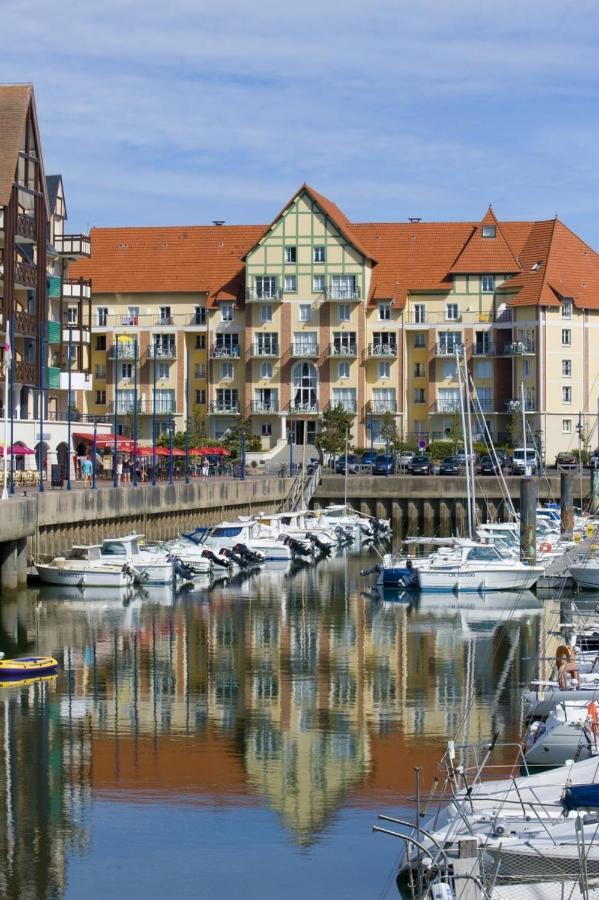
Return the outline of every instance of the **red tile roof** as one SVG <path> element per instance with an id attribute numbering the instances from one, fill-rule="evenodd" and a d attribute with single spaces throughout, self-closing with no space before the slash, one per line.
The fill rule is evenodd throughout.
<path id="1" fill-rule="evenodd" d="M 559 221 L 537 222 L 498 222 L 491 210 L 481 222 L 350 223 L 332 203 L 304 184 L 294 197 L 302 191 L 309 193 L 354 247 L 374 263 L 369 300 L 388 299 L 402 309 L 410 293 L 425 291 L 444 293 L 451 289 L 451 272 L 510 273 L 518 266 L 516 276 L 499 289 L 508 293 L 510 304 L 557 304 L 559 296 L 572 296 L 576 305 L 599 309 L 599 256 Z M 208 293 L 209 305 L 224 299 L 243 299 L 245 257 L 272 226 L 211 226 L 92 229 L 92 258 L 71 265 L 71 276 L 92 277 L 94 293 L 164 293 L 169 292 Z M 482 238 L 480 226 L 490 220 L 497 226 L 496 238 Z"/>

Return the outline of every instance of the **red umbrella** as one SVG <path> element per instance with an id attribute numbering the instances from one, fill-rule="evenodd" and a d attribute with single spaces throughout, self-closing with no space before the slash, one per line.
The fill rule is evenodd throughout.
<path id="1" fill-rule="evenodd" d="M 182 450 L 174 447 L 173 452 L 173 456 L 181 457 L 185 457 L 186 456 L 185 451 Z"/>
<path id="2" fill-rule="evenodd" d="M 35 451 L 31 449 L 26 445 L 20 442 L 16 442 L 8 448 L 8 455 L 23 455 L 21 456 L 30 455 L 35 455 Z M 0 446 L 0 455 L 4 455 L 4 448 Z"/>
<path id="3" fill-rule="evenodd" d="M 229 457 L 231 453 L 228 449 L 216 446 L 212 447 L 194 448 L 189 451 L 191 455 L 198 455 L 202 456 L 213 455 L 217 455 Z"/>

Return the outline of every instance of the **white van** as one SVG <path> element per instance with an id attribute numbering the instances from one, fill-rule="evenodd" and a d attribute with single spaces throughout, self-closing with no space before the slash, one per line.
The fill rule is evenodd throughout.
<path id="1" fill-rule="evenodd" d="M 512 474 L 517 475 L 525 474 L 526 470 L 526 465 L 528 465 L 529 469 L 532 474 L 536 473 L 538 461 L 537 451 L 532 447 L 527 447 L 525 452 L 525 448 L 517 448 L 513 450 Z"/>

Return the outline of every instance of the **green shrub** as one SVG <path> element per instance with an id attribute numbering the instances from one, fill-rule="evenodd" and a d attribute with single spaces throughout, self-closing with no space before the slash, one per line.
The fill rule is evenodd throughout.
<path id="1" fill-rule="evenodd" d="M 435 460 L 440 460 L 447 456 L 454 455 L 455 444 L 451 441 L 445 441 L 439 440 L 430 442 L 427 449 L 428 454 Z"/>

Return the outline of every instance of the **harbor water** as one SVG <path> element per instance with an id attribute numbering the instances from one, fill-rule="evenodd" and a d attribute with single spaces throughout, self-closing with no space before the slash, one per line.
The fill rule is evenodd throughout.
<path id="1" fill-rule="evenodd" d="M 8 656 L 49 653 L 61 662 L 57 677 L 0 687 L 0 896 L 4 898 L 200 898 L 231 900 L 394 897 L 399 841 L 370 831 L 379 811 L 398 815 L 410 808 L 418 766 L 424 791 L 428 789 L 449 736 L 464 742 L 488 741 L 495 732 L 508 741 L 521 738 L 521 688 L 531 677 L 542 627 L 543 603 L 533 595 L 422 596 L 414 601 L 396 594 L 377 596 L 368 591 L 374 577 L 362 578 L 359 571 L 377 561 L 372 554 L 347 552 L 295 572 L 283 567 L 212 585 L 206 580 L 179 594 L 159 587 L 116 594 L 34 586 L 1 603 L 0 649 Z"/>

